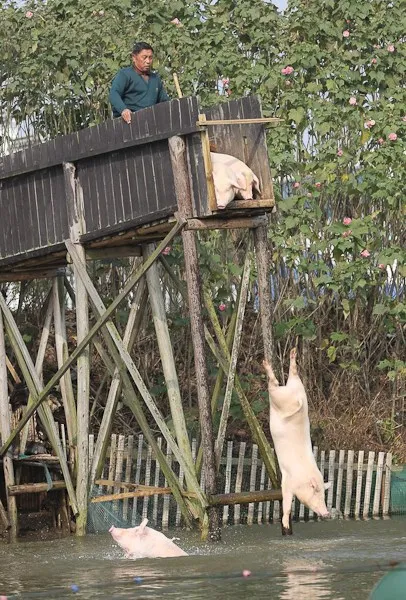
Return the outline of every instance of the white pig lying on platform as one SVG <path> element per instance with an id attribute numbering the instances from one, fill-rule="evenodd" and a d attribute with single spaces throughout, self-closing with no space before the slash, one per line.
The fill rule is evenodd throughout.
<path id="1" fill-rule="evenodd" d="M 217 205 L 218 209 L 223 209 L 233 200 L 236 195 L 246 200 L 253 199 L 253 193 L 255 189 L 260 195 L 259 181 L 257 177 L 249 167 L 242 161 L 230 155 L 210 152 L 211 157 L 214 183 Z"/>
<path id="2" fill-rule="evenodd" d="M 325 503 L 325 490 L 331 485 L 324 482 L 313 455 L 310 434 L 310 425 L 308 415 L 308 404 L 305 389 L 297 371 L 296 360 L 296 349 L 292 349 L 290 355 L 290 363 L 289 376 L 285 386 L 280 386 L 270 365 L 264 360 L 263 365 L 268 377 L 268 384 L 270 403 L 270 429 L 282 476 L 283 515 L 282 520 L 282 534 L 291 533 L 290 524 L 290 516 L 293 496 L 321 517 L 330 517 L 329 513 Z"/>
<path id="3" fill-rule="evenodd" d="M 146 517 L 139 526 L 131 528 L 117 528 L 112 526 L 109 531 L 113 538 L 126 553 L 126 556 L 132 558 L 162 558 L 169 557 L 188 556 L 186 553 L 163 534 L 151 528 L 147 527 L 148 520 Z"/>

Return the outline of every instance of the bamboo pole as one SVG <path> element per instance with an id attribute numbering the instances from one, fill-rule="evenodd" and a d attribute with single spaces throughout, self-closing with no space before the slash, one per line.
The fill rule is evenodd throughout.
<path id="1" fill-rule="evenodd" d="M 53 311 L 52 295 L 50 290 L 47 300 L 47 307 L 43 327 L 35 364 L 35 368 L 42 383 L 42 371 L 46 348 L 49 337 Z M 20 442 L 20 453 L 24 455 L 29 429 L 29 421 L 22 431 Z M 33 400 L 30 394 L 28 401 L 28 407 L 32 404 Z"/>
<path id="2" fill-rule="evenodd" d="M 203 448 L 206 490 L 208 494 L 215 494 L 217 490 L 217 478 L 214 445 L 214 440 L 209 391 L 207 366 L 205 355 L 204 330 L 202 312 L 201 284 L 195 236 L 194 231 L 182 231 L 182 238 L 184 249 L 185 265 L 191 327 L 194 354 L 201 433 Z M 175 136 L 169 139 L 169 147 L 176 194 L 180 213 L 184 219 L 192 217 L 192 201 L 187 163 L 185 142 L 182 138 Z M 208 512 L 208 532 L 211 540 L 216 541 L 221 539 L 220 518 L 219 511 L 212 507 Z M 205 537 L 205 530 L 202 537 Z"/>
<path id="3" fill-rule="evenodd" d="M 115 367 L 112 379 L 106 403 L 104 408 L 102 421 L 99 430 L 90 471 L 90 483 L 96 478 L 100 476 L 104 462 L 108 445 L 109 437 L 121 387 L 121 380 L 119 370 Z M 138 333 L 144 313 L 147 298 L 147 294 L 145 278 L 142 278 L 139 282 L 135 293 L 135 297 L 130 308 L 128 319 L 125 330 L 123 340 L 124 347 L 131 352 L 131 339 Z"/>
<path id="4" fill-rule="evenodd" d="M 21 431 L 22 428 L 28 420 L 27 414 L 31 415 L 36 408 L 38 408 L 38 414 L 44 426 L 50 442 L 60 462 L 61 469 L 65 480 L 73 512 L 78 514 L 76 497 L 67 463 L 55 423 L 53 418 L 51 409 L 46 402 L 40 407 L 38 399 L 42 393 L 45 396 L 41 383 L 24 342 L 12 315 L 8 307 L 2 294 L 0 294 L 0 307 L 4 317 L 7 333 L 21 370 L 30 392 L 33 397 L 33 402 L 32 406 L 27 408 L 18 426 L 8 438 L 7 442 L 2 447 L 0 454 L 4 454 L 4 448 L 10 446 L 11 442 L 15 437 L 17 430 Z"/>
<path id="5" fill-rule="evenodd" d="M 225 434 L 228 421 L 232 395 L 234 387 L 234 382 L 239 351 L 246 304 L 248 295 L 249 281 L 251 270 L 251 264 L 250 247 L 248 247 L 244 265 L 240 291 L 238 302 L 237 319 L 228 375 L 226 390 L 224 398 L 219 427 L 215 447 L 217 467 L 217 471 L 219 470 L 221 457 L 222 456 Z"/>
<path id="6" fill-rule="evenodd" d="M 131 357 L 125 348 L 118 331 L 110 320 L 103 329 L 103 335 L 113 360 L 120 369 L 122 378 L 127 375 L 126 367 L 156 423 L 170 446 L 178 462 L 182 464 L 184 471 L 192 481 L 193 476 L 178 447 L 164 419 L 144 383 Z M 85 285 L 89 295 L 94 313 L 102 318 L 106 310 L 103 303 L 87 273 L 78 260 L 75 247 L 67 240 L 66 245 L 74 263 L 78 266 L 78 273 Z M 151 438 L 151 432 L 137 398 L 130 392 L 126 394 L 126 402 L 134 410 L 140 425 L 142 420 L 143 426 Z M 170 468 L 168 481 L 179 490 L 177 479 Z M 197 495 L 200 505 L 199 514 L 207 503 L 204 496 L 201 492 Z M 164 472 L 165 463 L 161 467 Z M 149 443 L 153 443 L 149 438 Z M 132 387 L 128 380 L 131 390 Z"/>
<path id="7" fill-rule="evenodd" d="M 63 480 L 54 480 L 51 487 L 47 482 L 35 483 L 31 483 L 16 485 L 12 485 L 8 486 L 9 492 L 10 495 L 15 496 L 24 494 L 48 492 L 48 491 L 55 490 L 66 489 L 66 482 Z"/>
<path id="8" fill-rule="evenodd" d="M 96 334 L 108 320 L 117 307 L 144 274 L 150 266 L 163 250 L 179 232 L 185 224 L 184 220 L 180 219 L 158 246 L 156 250 L 149 260 L 144 263 L 128 281 L 121 292 L 113 301 L 108 308 L 92 327 L 84 340 L 78 345 L 76 349 L 65 363 L 49 381 L 38 395 L 33 405 L 26 410 L 18 425 L 13 431 L 0 449 L 0 457 L 4 454 L 29 419 L 41 404 L 49 393 L 65 373 L 81 354 Z"/>
<path id="9" fill-rule="evenodd" d="M 179 448 L 183 455 L 184 460 L 188 463 L 190 472 L 194 474 L 191 482 L 186 475 L 186 481 L 188 488 L 192 490 L 196 488 L 198 484 L 195 472 L 183 408 L 181 395 L 172 347 L 167 321 L 163 295 L 159 277 L 158 266 L 155 262 L 146 274 L 150 302 L 165 380 L 175 435 Z M 153 244 L 148 244 L 143 249 L 144 260 L 148 258 L 154 250 Z"/>
<path id="10" fill-rule="evenodd" d="M 265 490 L 242 492 L 238 492 L 226 494 L 219 494 L 208 496 L 208 500 L 211 505 L 224 506 L 243 504 L 248 504 L 256 502 L 283 500 L 281 490 L 267 489 L 269 490 Z"/>
<path id="11" fill-rule="evenodd" d="M 0 309 L 0 431 L 2 440 L 6 439 L 10 434 L 10 421 L 11 417 L 9 408 L 7 378 L 6 351 L 2 311 Z M 7 519 L 10 526 L 8 532 L 10 542 L 16 541 L 18 533 L 18 518 L 16 501 L 8 492 L 9 486 L 14 485 L 14 471 L 11 448 L 4 457 L 3 462 L 4 479 L 6 487 L 7 507 Z M 0 291 L 0 296 L 4 299 Z"/>
<path id="12" fill-rule="evenodd" d="M 55 338 L 55 343 L 58 368 L 60 369 L 64 364 L 68 357 L 68 351 L 65 318 L 65 306 L 63 286 L 63 277 L 59 276 L 53 279 L 54 320 Z M 76 407 L 70 371 L 68 369 L 60 381 L 60 387 L 65 414 L 69 444 L 71 451 L 76 447 L 77 439 L 77 420 Z"/>

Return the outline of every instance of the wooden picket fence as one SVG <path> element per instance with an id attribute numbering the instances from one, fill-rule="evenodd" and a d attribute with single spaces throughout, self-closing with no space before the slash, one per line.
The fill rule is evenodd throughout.
<path id="1" fill-rule="evenodd" d="M 315 446 L 314 454 L 325 481 L 332 483 L 326 494 L 327 507 L 344 517 L 364 518 L 389 515 L 390 506 L 390 493 L 392 457 L 391 453 L 342 450 L 319 451 Z M 166 482 L 148 444 L 144 444 L 143 434 L 137 437 L 112 434 L 102 478 L 114 481 L 129 482 L 158 487 L 166 487 Z M 228 441 L 221 461 L 219 479 L 219 493 L 224 493 L 270 489 L 271 485 L 265 471 L 265 467 L 258 454 L 258 447 L 254 445 L 248 447 L 246 442 Z M 172 496 L 159 494 L 149 497 L 119 500 L 112 503 L 114 512 L 121 521 L 133 525 L 140 516 L 147 517 L 163 529 L 181 524 L 181 513 Z M 278 500 L 245 505 L 223 506 L 223 524 L 246 524 L 279 522 L 281 506 Z M 294 499 L 291 511 L 296 520 L 305 520 L 314 517 L 313 513 Z M 166 458 L 183 483 L 184 478 L 177 462 L 172 457 L 170 449 L 166 449 Z M 119 493 L 119 489 L 106 486 L 97 486 L 96 494 Z M 196 456 L 197 441 L 192 439 L 192 455 Z M 89 441 L 91 453 L 95 442 L 92 434 Z M 159 437 L 158 444 L 163 448 L 163 440 Z M 200 484 L 204 491 L 204 476 Z"/>

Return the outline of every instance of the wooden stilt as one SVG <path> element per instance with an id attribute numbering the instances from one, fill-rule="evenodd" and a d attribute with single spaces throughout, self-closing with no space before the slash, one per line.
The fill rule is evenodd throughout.
<path id="1" fill-rule="evenodd" d="M 79 512 L 76 521 L 76 535 L 83 536 L 86 532 L 89 482 L 89 412 L 90 377 L 90 360 L 89 345 L 78 358 L 77 367 L 77 466 L 76 492 Z M 82 265 L 86 266 L 86 252 L 80 243 L 80 235 L 86 231 L 83 210 L 83 196 L 81 187 L 75 177 L 75 166 L 71 163 L 64 163 L 63 167 L 64 171 L 66 198 L 67 196 L 70 236 L 71 241 L 75 246 Z M 80 344 L 86 337 L 89 331 L 88 299 L 86 289 L 77 273 L 77 268 L 75 264 L 73 268 L 76 286 L 76 323 L 77 343 Z M 64 290 L 63 281 L 60 277 L 60 289 Z M 67 372 L 64 377 L 70 377 Z"/>
<path id="2" fill-rule="evenodd" d="M 259 297 L 259 308 L 264 348 L 264 358 L 270 363 L 272 363 L 273 353 L 273 336 L 272 332 L 273 318 L 272 304 L 270 290 L 270 272 L 268 256 L 268 249 L 267 226 L 262 225 L 253 230 L 255 250 L 257 266 L 257 273 Z"/>
<path id="3" fill-rule="evenodd" d="M 217 478 L 214 447 L 214 439 L 205 351 L 204 330 L 202 312 L 201 285 L 195 235 L 194 231 L 182 231 L 182 238 L 184 249 L 185 263 L 191 325 L 197 386 L 201 433 L 203 448 L 206 492 L 212 495 L 217 493 Z M 184 219 L 192 217 L 192 202 L 186 156 L 186 149 L 184 141 L 176 136 L 169 139 L 169 146 L 176 194 L 180 213 Z M 210 540 L 215 541 L 221 539 L 221 525 L 219 511 L 215 508 L 208 509 Z"/>
<path id="4" fill-rule="evenodd" d="M 2 313 L 0 309 L 0 432 L 3 441 L 10 435 L 10 420 L 8 394 L 5 339 Z M 3 462 L 4 478 L 6 487 L 7 505 L 7 520 L 9 524 L 9 541 L 16 541 L 18 533 L 18 519 L 16 501 L 8 492 L 9 486 L 14 485 L 14 472 L 11 448 L 4 457 Z M 4 520 L 4 507 L 2 513 Z"/>
<path id="5" fill-rule="evenodd" d="M 30 392 L 33 397 L 33 402 L 32 406 L 27 408 L 18 426 L 8 438 L 7 442 L 3 446 L 0 452 L 3 455 L 5 447 L 9 447 L 10 441 L 15 438 L 17 430 L 21 431 L 22 428 L 28 420 L 27 415 L 37 407 L 39 416 L 48 436 L 50 442 L 60 462 L 61 469 L 65 480 L 73 512 L 77 514 L 77 508 L 76 497 L 69 470 L 59 436 L 52 414 L 51 407 L 46 403 L 40 407 L 38 400 L 39 396 L 44 393 L 41 383 L 25 344 L 9 309 L 2 294 L 0 294 L 0 307 L 3 313 L 6 328 L 10 343 L 14 351 L 21 370 Z"/>
<path id="6" fill-rule="evenodd" d="M 146 273 L 149 294 L 149 298 L 161 359 L 167 390 L 172 419 L 177 442 L 184 459 L 189 464 L 189 471 L 194 474 L 194 467 L 183 408 L 181 396 L 172 347 L 166 316 L 163 294 L 159 278 L 158 266 L 155 262 Z M 148 258 L 154 250 L 154 246 L 150 244 L 143 248 L 144 259 Z M 196 475 L 191 483 L 187 477 L 186 479 L 187 484 L 192 490 L 198 486 Z"/>
<path id="7" fill-rule="evenodd" d="M 92 327 L 84 340 L 78 345 L 76 349 L 69 358 L 53 377 L 49 381 L 41 391 L 33 404 L 25 412 L 18 425 L 13 431 L 0 449 L 0 457 L 4 454 L 32 415 L 41 404 L 55 385 L 59 382 L 61 378 L 70 367 L 74 363 L 96 334 L 107 321 L 123 299 L 135 285 L 162 251 L 180 231 L 184 225 L 185 221 L 180 219 L 164 239 L 157 247 L 152 256 L 146 261 L 141 266 L 128 281 L 121 292 L 113 301 L 108 308 Z"/>

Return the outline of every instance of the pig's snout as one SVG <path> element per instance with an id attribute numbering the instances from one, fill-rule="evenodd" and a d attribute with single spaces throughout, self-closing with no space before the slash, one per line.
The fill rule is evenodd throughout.
<path id="1" fill-rule="evenodd" d="M 331 513 L 328 511 L 319 511 L 317 514 L 323 519 L 330 519 L 331 517 Z"/>
<path id="2" fill-rule="evenodd" d="M 114 525 L 113 527 L 112 525 L 111 528 L 110 527 L 109 531 L 111 534 L 115 529 Z"/>

